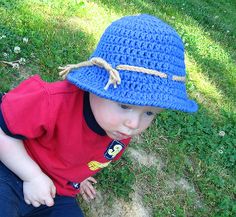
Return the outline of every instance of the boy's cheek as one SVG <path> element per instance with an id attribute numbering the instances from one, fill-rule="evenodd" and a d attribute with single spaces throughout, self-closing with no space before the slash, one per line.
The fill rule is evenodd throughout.
<path id="1" fill-rule="evenodd" d="M 104 115 L 102 118 L 101 122 L 103 126 L 103 127 L 108 128 L 107 130 L 109 130 L 111 128 L 113 128 L 119 126 L 121 122 L 121 118 L 120 120 L 117 116 L 113 115 L 112 115 L 106 114 L 108 115 Z"/>
<path id="2" fill-rule="evenodd" d="M 107 117 L 107 124 L 111 126 L 112 128 L 112 126 L 116 127 L 116 126 L 120 125 L 121 121 L 121 119 L 118 119 L 120 118 L 113 116 L 109 116 L 111 117 Z"/>
<path id="3" fill-rule="evenodd" d="M 146 130 L 147 130 L 148 127 L 150 127 L 154 119 L 154 117 L 152 120 L 147 123 L 145 123 L 141 126 L 143 127 L 140 127 L 140 131 L 137 133 L 140 134 Z"/>

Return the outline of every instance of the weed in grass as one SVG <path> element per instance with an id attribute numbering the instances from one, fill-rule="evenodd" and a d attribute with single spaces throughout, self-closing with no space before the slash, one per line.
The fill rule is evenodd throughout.
<path id="1" fill-rule="evenodd" d="M 110 167 L 104 169 L 101 173 L 97 175 L 100 184 L 99 185 L 100 190 L 103 191 L 107 192 L 107 189 L 109 189 L 109 200 L 112 200 L 112 198 L 120 197 L 124 199 L 125 200 L 130 200 L 130 193 L 133 192 L 133 186 L 135 182 L 135 168 L 131 160 L 125 155 L 124 154 L 123 160 L 115 163 Z"/>

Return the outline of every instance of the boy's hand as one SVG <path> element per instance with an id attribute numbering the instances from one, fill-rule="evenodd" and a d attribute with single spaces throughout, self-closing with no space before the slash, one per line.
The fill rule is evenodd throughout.
<path id="1" fill-rule="evenodd" d="M 93 186 L 93 184 L 95 184 L 98 182 L 92 177 L 90 177 L 86 179 L 80 183 L 80 193 L 83 198 L 86 202 L 90 202 L 90 200 L 95 198 L 96 196 L 96 190 Z"/>
<path id="2" fill-rule="evenodd" d="M 55 198 L 56 193 L 56 189 L 52 181 L 48 176 L 43 173 L 42 173 L 38 176 L 37 176 L 30 180 L 26 181 L 23 182 L 23 187 L 24 199 L 27 204 L 31 204 L 35 207 L 39 207 L 41 205 L 53 206 L 54 205 L 54 201 L 53 198 Z"/>

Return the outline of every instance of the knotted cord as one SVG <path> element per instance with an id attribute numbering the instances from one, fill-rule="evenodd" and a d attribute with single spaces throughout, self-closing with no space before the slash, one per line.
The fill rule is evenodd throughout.
<path id="1" fill-rule="evenodd" d="M 86 61 L 76 64 L 71 64 L 64 67 L 59 67 L 62 71 L 59 72 L 59 74 L 64 80 L 68 74 L 72 69 L 96 65 L 97 66 L 105 69 L 109 74 L 109 79 L 107 83 L 104 88 L 106 91 L 112 83 L 115 89 L 121 82 L 121 79 L 118 71 L 116 70 L 125 70 L 137 72 L 144 73 L 157 76 L 163 78 L 167 78 L 168 74 L 151 69 L 148 69 L 141 67 L 126 65 L 118 65 L 115 70 L 108 62 L 107 62 L 103 59 L 99 57 L 94 57 L 87 61 Z M 185 76 L 179 76 L 173 75 L 172 80 L 181 82 L 185 82 Z"/>

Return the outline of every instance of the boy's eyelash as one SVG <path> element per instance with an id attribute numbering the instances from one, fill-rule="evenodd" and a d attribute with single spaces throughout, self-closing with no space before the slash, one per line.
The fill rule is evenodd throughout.
<path id="1" fill-rule="evenodd" d="M 153 116 L 154 114 L 154 112 L 148 111 L 145 113 L 149 116 Z"/>
<path id="2" fill-rule="evenodd" d="M 130 107 L 126 105 L 122 104 L 118 105 L 123 109 L 129 109 Z"/>
<path id="3" fill-rule="evenodd" d="M 119 104 L 120 108 L 125 109 L 123 110 L 130 109 L 133 107 L 128 105 L 123 104 Z M 144 113 L 148 116 L 154 116 L 156 113 L 157 112 L 147 111 Z"/>
<path id="4" fill-rule="evenodd" d="M 131 107 L 127 105 L 123 104 L 119 104 L 119 106 L 123 109 L 130 109 Z M 148 116 L 152 116 L 156 114 L 155 113 L 151 111 L 148 111 L 144 113 Z"/>

